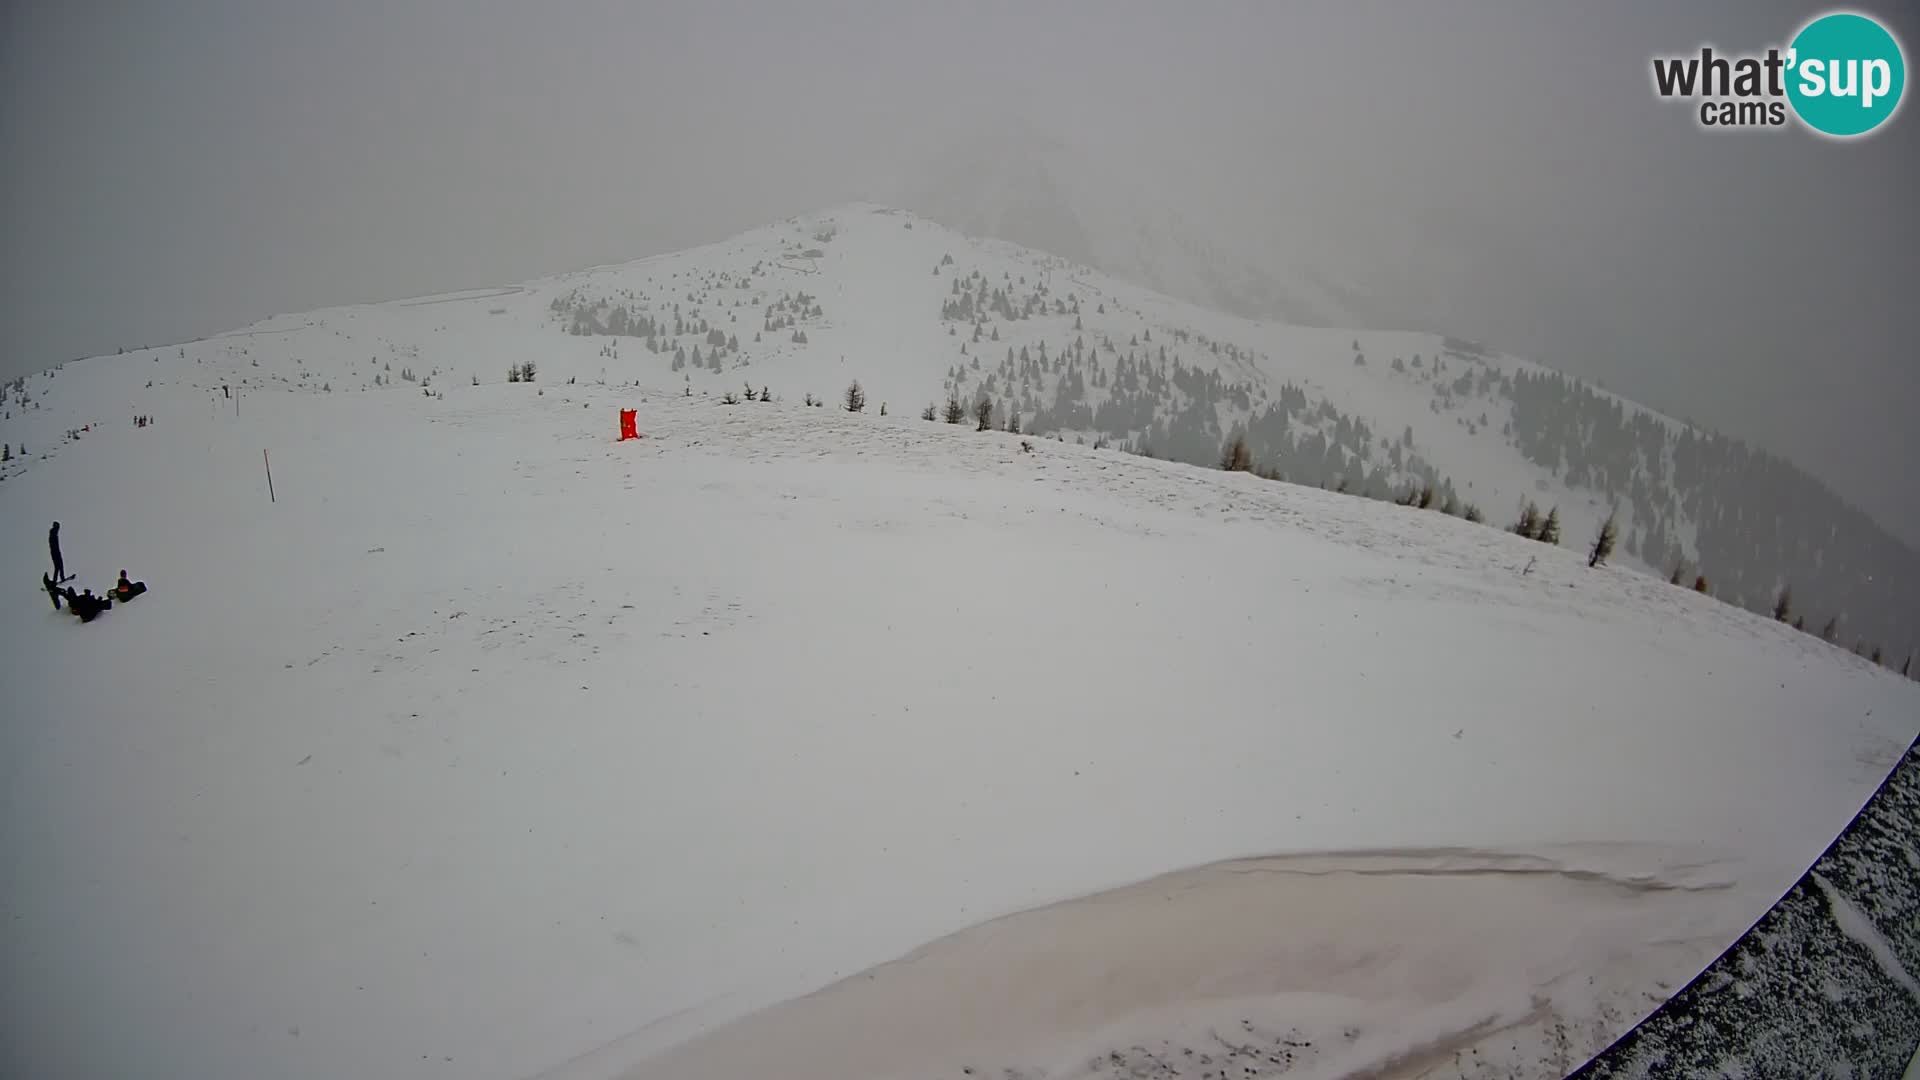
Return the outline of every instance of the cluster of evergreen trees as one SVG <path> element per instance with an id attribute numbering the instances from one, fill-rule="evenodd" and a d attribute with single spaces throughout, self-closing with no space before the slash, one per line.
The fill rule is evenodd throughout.
<path id="1" fill-rule="evenodd" d="M 1623 538 L 1628 551 L 1655 565 L 1675 565 L 1687 559 L 1681 537 L 1691 524 L 1694 561 L 1715 568 L 1717 596 L 1750 610 L 1768 612 L 1783 577 L 1842 617 L 1863 639 L 1920 642 L 1920 555 L 1810 476 L 1784 460 L 1728 437 L 1675 426 L 1578 381 L 1556 373 L 1521 371 L 1497 386 L 1513 400 L 1513 442 L 1530 461 L 1552 471 L 1571 486 L 1591 489 L 1632 506 L 1632 527 Z"/>
<path id="2" fill-rule="evenodd" d="M 1003 272 L 1002 282 L 995 284 L 978 270 L 955 279 L 950 290 L 950 299 L 943 304 L 942 317 L 949 320 L 972 323 L 984 334 L 989 315 L 1011 323 L 1048 315 L 1080 317 L 1078 295 L 1063 298 L 1053 294 L 1043 278 L 1030 283 L 1023 274 L 1016 280 L 1010 272 Z M 944 262 L 935 266 L 934 273 L 939 274 Z"/>
<path id="3" fill-rule="evenodd" d="M 1078 293 L 1054 296 L 1045 280 L 1015 280 L 1007 273 L 996 283 L 977 271 L 955 277 L 941 313 L 948 321 L 972 323 L 971 341 L 961 346 L 963 361 L 949 368 L 944 389 L 957 401 L 992 399 L 992 427 L 1005 428 L 1011 420 L 1033 433 L 1079 432 L 1141 454 L 1197 464 L 1212 463 L 1229 433 L 1220 418 L 1238 412 L 1249 418 L 1234 431 L 1246 435 L 1250 451 L 1265 469 L 1294 480 L 1391 498 L 1401 481 L 1429 484 L 1457 503 L 1451 484 L 1414 453 L 1410 441 L 1376 440 L 1366 424 L 1323 402 L 1312 408 L 1298 386 L 1283 387 L 1277 401 L 1253 381 L 1224 375 L 1223 361 L 1251 366 L 1260 357 L 1238 345 L 1176 328 L 1158 343 L 1150 326 L 1120 342 L 1085 330 Z M 1057 347 L 1044 340 L 1006 349 L 998 364 L 982 362 L 986 350 L 968 348 L 999 339 L 998 321 L 1016 322 L 1046 315 L 1072 321 L 1068 339 Z M 1187 354 L 1197 346 L 1216 362 L 1190 365 Z"/>
<path id="4" fill-rule="evenodd" d="M 798 320 L 823 318 L 824 313 L 816 298 L 803 292 L 795 295 L 783 295 L 780 300 L 768 305 L 763 314 L 763 332 L 772 332 L 786 330 L 795 326 Z"/>
<path id="5" fill-rule="evenodd" d="M 727 357 L 740 355 L 743 347 L 739 336 L 707 321 L 698 306 L 684 307 L 678 301 L 657 316 L 628 306 L 645 301 L 629 289 L 605 298 L 590 297 L 579 290 L 557 296 L 549 305 L 571 335 L 615 337 L 616 343 L 603 346 L 601 355 L 617 358 L 617 338 L 639 338 L 651 353 L 670 356 L 670 370 L 702 369 L 717 373 L 725 369 Z M 824 310 L 816 297 L 803 292 L 785 294 L 764 308 L 762 331 L 755 332 L 753 341 L 760 341 L 762 332 L 791 329 L 789 340 L 804 345 L 808 340 L 800 322 L 823 317 Z M 753 276 L 761 272 L 762 264 L 756 263 L 751 272 L 737 276 L 724 272 L 717 276 L 719 287 L 748 287 Z M 708 292 L 688 291 L 685 303 L 696 306 L 710 299 Z M 721 301 L 721 308 L 742 306 L 743 300 Z M 727 321 L 738 323 L 737 314 L 730 314 Z"/>

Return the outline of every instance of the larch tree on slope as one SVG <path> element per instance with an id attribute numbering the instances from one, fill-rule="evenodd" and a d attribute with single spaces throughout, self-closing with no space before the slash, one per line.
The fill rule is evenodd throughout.
<path id="1" fill-rule="evenodd" d="M 1609 515 L 1601 525 L 1590 550 L 1588 567 L 1594 568 L 1600 565 L 1612 554 L 1617 538 L 1616 514 L 1610 511 Z"/>
<path id="2" fill-rule="evenodd" d="M 1252 469 L 1252 456 L 1244 433 L 1236 432 L 1221 449 L 1219 465 L 1222 470 L 1243 472 Z"/>

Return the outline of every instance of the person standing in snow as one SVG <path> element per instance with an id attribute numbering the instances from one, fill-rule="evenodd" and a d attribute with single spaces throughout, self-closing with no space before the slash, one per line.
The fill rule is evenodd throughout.
<path id="1" fill-rule="evenodd" d="M 57 521 L 52 524 L 49 534 L 49 544 L 54 573 L 53 580 L 57 582 L 65 579 L 63 558 L 59 538 L 60 525 Z"/>

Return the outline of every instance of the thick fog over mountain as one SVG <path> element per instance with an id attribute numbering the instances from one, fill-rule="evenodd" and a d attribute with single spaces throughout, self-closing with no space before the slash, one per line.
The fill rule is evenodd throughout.
<path id="1" fill-rule="evenodd" d="M 1920 139 L 1908 117 L 1867 141 L 1841 145 L 1792 131 L 1710 136 L 1649 88 L 1648 57 L 1713 44 L 1758 49 L 1784 40 L 1814 10 L 1792 3 L 1623 8 L 1572 4 L 1017 5 L 515 5 L 430 2 L 395 8 L 212 1 L 143 9 L 91 3 L 8 7 L 0 33 L 0 141 L 7 149 L 0 368 L 10 375 L 88 354 L 201 336 L 276 312 L 480 285 L 684 247 L 857 197 L 901 205 L 970 231 L 1002 235 L 1214 308 L 1299 322 L 1432 331 L 1487 342 L 1786 455 L 1913 542 L 1920 519 L 1894 469 L 1920 452 L 1908 420 L 1920 406 L 1905 301 L 1920 270 L 1920 232 L 1908 193 Z"/>

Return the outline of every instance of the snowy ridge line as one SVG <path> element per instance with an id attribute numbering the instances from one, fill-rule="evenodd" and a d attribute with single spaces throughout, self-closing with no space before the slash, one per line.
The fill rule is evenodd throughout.
<path id="1" fill-rule="evenodd" d="M 1779 638 L 1810 654 L 1825 655 L 1833 650 L 1818 640 L 1750 611 L 1671 586 L 1647 573 L 1590 573 L 1581 550 L 1541 545 L 1500 528 L 1302 485 L 1272 482 L 1255 476 L 1057 441 L 897 416 L 882 417 L 743 403 L 730 409 L 703 398 L 687 399 L 652 386 L 640 391 L 661 413 L 651 442 L 643 440 L 640 454 L 694 451 L 773 462 L 815 444 L 820 426 L 834 430 L 833 458 L 882 460 L 892 465 L 944 471 L 955 466 L 955 451 L 969 459 L 991 455 L 994 472 L 1038 471 L 1031 479 L 1068 493 L 1084 483 L 1099 482 L 1118 499 L 1158 511 L 1179 510 L 1228 521 L 1243 520 L 1279 525 L 1343 546 L 1358 546 L 1397 562 L 1462 571 L 1470 576 L 1447 587 L 1467 590 L 1476 602 L 1506 605 L 1580 604 L 1585 618 L 1604 618 L 1653 603 L 1680 623 L 1756 638 Z M 1394 574 L 1366 579 L 1380 589 L 1404 588 L 1410 584 Z M 591 391 L 610 400 L 621 395 L 616 389 L 576 386 L 567 391 Z M 682 444 L 673 440 L 684 429 L 690 437 Z M 1439 535 L 1458 542 L 1434 543 Z M 554 398 L 548 408 L 567 407 Z"/>

